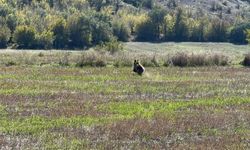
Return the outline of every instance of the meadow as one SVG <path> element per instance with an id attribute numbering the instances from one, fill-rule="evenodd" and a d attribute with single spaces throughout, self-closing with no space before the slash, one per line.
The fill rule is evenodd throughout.
<path id="1" fill-rule="evenodd" d="M 128 43 L 122 56 L 118 54 L 114 56 L 103 54 L 101 58 L 97 56 L 85 57 L 86 52 L 38 51 L 18 51 L 4 50 L 0 52 L 1 57 L 0 66 L 0 149 L 167 149 L 250 149 L 250 68 L 244 67 L 239 64 L 243 54 L 248 52 L 248 46 L 233 46 L 225 44 L 213 46 L 204 44 L 196 44 L 187 43 L 171 44 L 177 50 L 159 50 L 154 51 L 155 44 L 143 45 L 149 49 L 141 50 L 132 43 Z M 166 67 L 162 66 L 164 58 L 182 50 L 183 45 L 190 51 L 196 47 L 197 51 L 191 51 L 195 53 L 200 52 L 205 53 L 218 52 L 228 56 L 231 64 L 224 66 L 180 67 L 170 66 Z M 145 75 L 139 76 L 132 72 L 132 66 L 115 66 L 117 60 L 126 56 L 125 60 L 129 62 L 136 57 L 142 58 L 153 57 L 159 58 L 160 67 L 146 67 Z M 84 62 L 87 57 L 87 60 L 96 59 L 105 59 L 105 67 L 94 67 L 90 65 L 77 66 L 79 61 Z M 161 47 L 155 47 L 155 49 L 161 49 L 166 46 Z"/>

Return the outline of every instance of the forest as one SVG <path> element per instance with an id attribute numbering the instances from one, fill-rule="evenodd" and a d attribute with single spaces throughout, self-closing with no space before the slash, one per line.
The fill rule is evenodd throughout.
<path id="1" fill-rule="evenodd" d="M 192 11 L 181 6 L 174 0 L 168 0 L 167 6 L 174 9 L 166 9 L 158 1 L 150 0 L 59 0 L 0 0 L 0 48 L 27 49 L 86 49 L 98 45 L 118 45 L 119 42 L 137 41 L 158 42 L 166 42 L 170 41 L 179 42 L 230 42 L 236 44 L 246 44 L 250 39 L 250 23 L 249 19 L 241 19 L 230 21 L 224 19 L 224 13 L 220 13 L 211 17 L 201 11 Z M 212 2 L 210 11 L 219 11 L 223 9 Z M 232 13 L 228 9 L 227 14 Z"/>

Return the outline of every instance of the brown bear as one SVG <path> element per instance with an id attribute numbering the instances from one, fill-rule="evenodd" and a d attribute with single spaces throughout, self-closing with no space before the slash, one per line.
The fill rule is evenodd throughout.
<path id="1" fill-rule="evenodd" d="M 140 64 L 139 60 L 134 60 L 133 72 L 135 72 L 139 74 L 140 75 L 141 75 L 145 72 L 145 68 Z"/>

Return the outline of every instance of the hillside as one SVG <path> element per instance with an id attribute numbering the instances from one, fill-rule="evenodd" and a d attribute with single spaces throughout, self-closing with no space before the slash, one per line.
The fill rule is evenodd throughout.
<path id="1" fill-rule="evenodd" d="M 250 19 L 250 1 L 248 0 L 138 0 L 142 2 L 137 2 L 136 6 L 135 1 L 131 0 L 124 0 L 122 1 L 126 4 L 130 4 L 136 7 L 137 6 L 144 6 L 149 8 L 149 9 L 154 5 L 158 5 L 163 7 L 167 10 L 171 11 L 176 10 L 177 7 L 182 7 L 189 11 L 190 15 L 194 17 L 204 17 L 202 16 L 218 17 L 224 20 L 226 20 L 232 22 L 238 22 L 245 21 Z M 140 4 L 137 3 L 142 3 Z"/>
<path id="2" fill-rule="evenodd" d="M 238 19 L 246 20 L 250 20 L 250 5 L 249 0 L 158 0 L 158 3 L 168 9 L 173 9 L 178 6 L 184 7 L 191 11 L 196 13 L 195 15 L 199 16 L 203 16 L 208 15 L 211 17 L 215 17 L 214 16 L 223 18 L 224 19 L 232 22 Z"/>

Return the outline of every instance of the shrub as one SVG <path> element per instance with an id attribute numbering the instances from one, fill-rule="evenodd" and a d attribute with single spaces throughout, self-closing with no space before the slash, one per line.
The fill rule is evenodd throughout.
<path id="1" fill-rule="evenodd" d="M 43 32 L 39 35 L 36 37 L 36 48 L 43 49 L 51 49 L 53 46 L 53 39 L 54 41 L 53 33 L 49 31 L 45 31 Z"/>
<path id="2" fill-rule="evenodd" d="M 16 62 L 15 62 L 12 60 L 8 61 L 5 63 L 5 66 L 10 67 L 8 66 L 13 66 L 17 65 Z"/>
<path id="3" fill-rule="evenodd" d="M 189 37 L 189 31 L 185 15 L 186 15 L 183 10 L 183 9 L 180 8 L 177 10 L 175 22 L 173 29 L 175 35 L 174 40 L 177 41 L 187 41 Z"/>
<path id="4" fill-rule="evenodd" d="M 225 66 L 229 64 L 229 60 L 228 57 L 221 54 L 215 54 L 210 56 L 209 55 L 208 61 L 209 65 L 210 65 Z"/>
<path id="5" fill-rule="evenodd" d="M 11 33 L 10 32 L 9 28 L 5 26 L 1 27 L 0 28 L 0 48 L 6 48 L 9 40 L 10 38 Z"/>
<path id="6" fill-rule="evenodd" d="M 53 44 L 54 48 L 58 49 L 63 48 L 65 48 L 68 42 L 67 39 L 68 38 L 67 35 L 66 28 L 66 24 L 65 20 L 61 20 L 57 21 L 53 26 L 52 24 L 51 31 L 52 31 L 54 35 L 54 39 Z"/>
<path id="7" fill-rule="evenodd" d="M 122 52 L 118 52 L 120 53 L 117 53 L 113 56 L 114 60 L 113 59 L 114 63 L 113 65 L 116 67 L 131 67 L 133 65 L 133 61 L 134 61 L 132 56 L 130 54 Z"/>
<path id="8" fill-rule="evenodd" d="M 250 23 L 246 23 L 244 24 L 236 25 L 231 31 L 229 39 L 230 39 L 230 42 L 237 44 L 247 44 L 246 38 L 246 34 L 245 30 L 248 29 L 250 29 Z"/>
<path id="9" fill-rule="evenodd" d="M 16 15 L 12 14 L 8 15 L 8 16 L 6 20 L 7 25 L 8 27 L 11 31 L 11 33 L 13 33 L 17 25 L 17 21 L 18 23 L 17 19 L 18 20 Z"/>
<path id="10" fill-rule="evenodd" d="M 210 54 L 212 55 L 206 54 L 195 54 L 189 55 L 185 53 L 177 53 L 175 56 L 171 57 L 168 61 L 164 63 L 164 66 L 168 66 L 170 65 L 182 67 L 191 66 L 195 67 L 196 66 L 211 66 L 215 65 L 220 66 L 224 66 L 229 64 L 229 60 L 228 57 L 220 54 Z"/>
<path id="11" fill-rule="evenodd" d="M 246 35 L 246 40 L 250 45 L 250 29 L 248 29 L 245 31 Z"/>
<path id="12" fill-rule="evenodd" d="M 225 42 L 227 41 L 228 33 L 227 31 L 228 25 L 226 22 L 216 19 L 212 21 L 210 29 L 208 35 L 208 40 L 212 42 Z"/>
<path id="13" fill-rule="evenodd" d="M 250 66 L 250 53 L 248 54 L 246 54 L 244 59 L 242 63 L 242 65 L 246 66 Z"/>
<path id="14" fill-rule="evenodd" d="M 69 57 L 70 53 L 64 53 L 62 57 L 60 58 L 59 63 L 60 66 L 69 66 L 70 65 L 69 61 Z"/>
<path id="15" fill-rule="evenodd" d="M 158 39 L 157 30 L 154 25 L 152 21 L 149 19 L 145 21 L 140 23 L 140 24 L 137 25 L 136 32 L 136 39 L 139 41 L 156 41 Z"/>
<path id="16" fill-rule="evenodd" d="M 116 59 L 114 62 L 114 66 L 117 67 L 129 67 L 133 65 L 132 60 L 131 60 L 127 58 L 123 58 L 119 59 Z"/>
<path id="17" fill-rule="evenodd" d="M 116 39 L 115 38 L 113 39 L 109 42 L 104 43 L 104 44 L 99 45 L 101 46 L 97 46 L 96 50 L 102 50 L 110 52 L 112 54 L 114 54 L 115 53 L 123 50 L 123 44 Z"/>
<path id="18" fill-rule="evenodd" d="M 99 56 L 95 53 L 86 53 L 82 54 L 78 59 L 76 65 L 78 67 L 90 66 L 95 67 L 104 67 L 108 64 L 107 63 L 103 58 Z"/>
<path id="19" fill-rule="evenodd" d="M 130 36 L 130 32 L 129 28 L 125 23 L 121 23 L 117 21 L 113 23 L 113 30 L 114 36 L 115 36 L 117 37 L 119 41 L 123 41 L 126 42 L 128 41 Z"/>
<path id="20" fill-rule="evenodd" d="M 14 41 L 18 44 L 18 48 L 33 48 L 33 47 L 35 44 L 35 37 L 36 33 L 34 28 L 27 26 L 18 26 L 15 31 L 14 34 Z"/>
<path id="21" fill-rule="evenodd" d="M 207 62 L 205 54 L 195 54 L 197 55 L 191 54 L 193 55 L 189 56 L 189 60 L 188 65 L 191 66 L 203 66 L 208 65 L 208 62 Z"/>
<path id="22" fill-rule="evenodd" d="M 73 15 L 68 22 L 67 27 L 68 33 L 69 31 L 69 46 L 72 48 L 84 48 L 90 46 L 92 41 L 92 36 L 90 24 L 90 18 L 84 15 L 79 16 Z"/>
<path id="23" fill-rule="evenodd" d="M 38 55 L 38 57 L 44 57 L 44 53 L 40 52 Z"/>
<path id="24" fill-rule="evenodd" d="M 148 67 L 159 67 L 160 65 L 157 59 L 156 58 L 155 54 L 153 57 L 148 57 L 146 56 L 142 58 L 141 63 L 143 66 Z"/>
<path id="25" fill-rule="evenodd" d="M 188 55 L 185 53 L 177 53 L 176 55 L 171 58 L 170 63 L 175 66 L 183 67 L 188 66 Z"/>
<path id="26" fill-rule="evenodd" d="M 98 19 L 100 18 L 95 18 L 93 22 L 91 23 L 92 25 L 91 29 L 92 39 L 92 44 L 96 45 L 97 44 L 103 43 L 104 42 L 108 42 L 112 41 L 113 35 L 112 29 L 110 24 L 101 20 Z"/>

